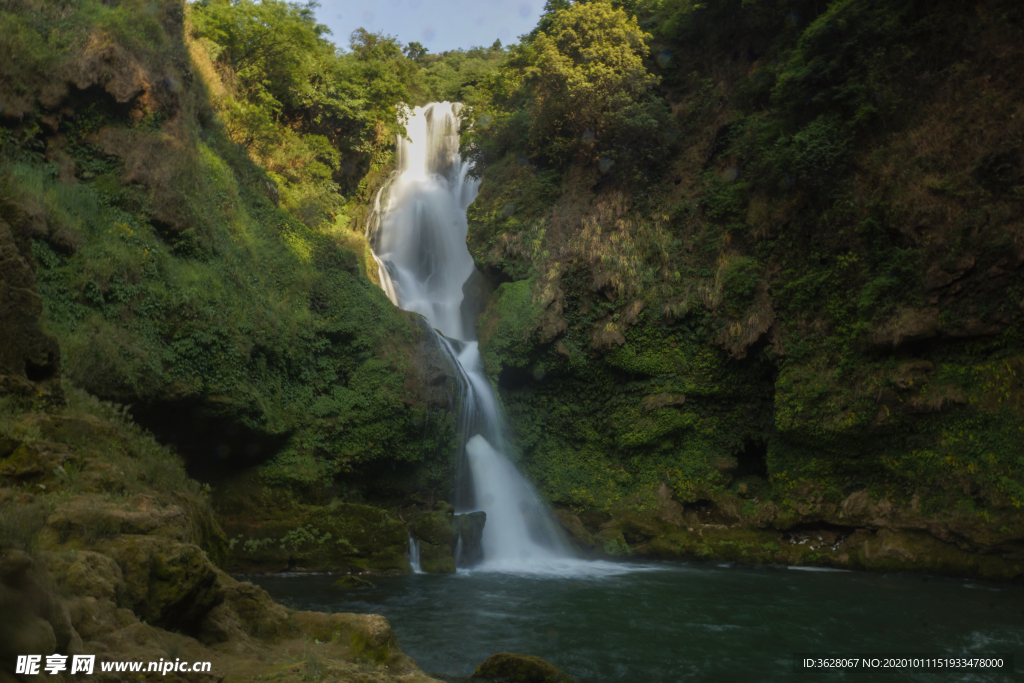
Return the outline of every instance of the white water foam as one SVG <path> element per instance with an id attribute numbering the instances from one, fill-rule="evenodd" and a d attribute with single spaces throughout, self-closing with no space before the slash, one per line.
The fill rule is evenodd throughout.
<path id="1" fill-rule="evenodd" d="M 454 501 L 461 511 L 483 510 L 487 514 L 482 543 L 484 561 L 473 570 L 561 576 L 621 573 L 627 568 L 611 562 L 590 562 L 577 559 L 550 512 L 503 452 L 503 418 L 491 385 L 486 376 L 472 324 L 463 321 L 463 287 L 476 269 L 466 246 L 466 209 L 476 196 L 479 181 L 468 176 L 469 164 L 459 156 L 459 105 L 441 101 L 408 112 L 407 137 L 398 139 L 398 169 L 376 198 L 374 213 L 366 231 L 379 267 L 382 288 L 397 306 L 423 315 L 439 333 L 460 375 L 462 393 L 460 423 L 472 489 L 469 501 Z"/>

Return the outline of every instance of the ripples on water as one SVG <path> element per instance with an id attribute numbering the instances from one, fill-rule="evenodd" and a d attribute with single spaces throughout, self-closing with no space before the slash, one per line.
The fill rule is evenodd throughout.
<path id="1" fill-rule="evenodd" d="M 403 651 L 413 657 L 424 671 L 451 676 L 467 676 L 489 655 L 504 651 L 537 655 L 551 661 L 585 683 L 649 683 L 759 681 L 1019 681 L 1013 674 L 931 673 L 903 674 L 793 672 L 793 653 L 1002 653 L 1020 650 L 1024 644 L 1024 589 L 1018 586 L 901 575 L 702 565 L 567 561 L 542 573 L 504 573 L 478 570 L 449 575 L 420 575 L 374 578 L 377 588 L 343 591 L 333 588 L 334 575 L 249 577 L 291 608 L 331 612 L 381 613 L 391 621 Z"/>

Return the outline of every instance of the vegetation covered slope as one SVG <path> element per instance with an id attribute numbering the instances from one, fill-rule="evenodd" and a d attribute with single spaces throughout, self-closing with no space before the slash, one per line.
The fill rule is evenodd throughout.
<path id="1" fill-rule="evenodd" d="M 108 400 L 132 404 L 135 418 L 181 449 L 193 473 L 214 480 L 258 464 L 260 481 L 321 499 L 325 493 L 388 495 L 394 486 L 442 489 L 449 485 L 447 396 L 425 385 L 421 325 L 393 307 L 376 285 L 363 228 L 372 194 L 390 169 L 394 136 L 403 131 L 395 104 L 410 99 L 406 87 L 416 66 L 393 40 L 363 32 L 354 37 L 351 52 L 336 51 L 308 7 L 278 2 L 39 2 L 20 0 L 0 7 L 0 141 L 3 151 L 0 184 L 6 222 L 27 227 L 42 301 L 42 326 L 58 339 L 64 373 L 73 384 Z"/>
<path id="2" fill-rule="evenodd" d="M 550 2 L 541 24 L 488 83 L 489 96 L 473 109 L 467 143 L 484 169 L 480 196 L 470 210 L 470 249 L 496 288 L 480 324 L 482 347 L 522 449 L 521 463 L 552 501 L 592 515 L 592 532 L 613 509 L 655 507 L 660 483 L 693 512 L 712 508 L 730 524 L 779 529 L 900 526 L 898 510 L 912 510 L 919 520 L 905 525 L 1007 562 L 1000 575 L 1021 575 L 1024 408 L 1021 391 L 1024 278 L 1022 135 L 1024 97 L 1019 80 L 1024 15 L 1018 3 L 839 0 L 825 3 L 796 0 L 641 0 L 632 2 Z M 868 522 L 846 509 L 855 494 L 891 506 Z"/>

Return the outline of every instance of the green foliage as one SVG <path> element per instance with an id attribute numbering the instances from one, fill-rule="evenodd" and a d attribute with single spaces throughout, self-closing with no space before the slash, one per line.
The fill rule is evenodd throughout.
<path id="1" fill-rule="evenodd" d="M 354 190 L 358 179 L 369 169 L 380 146 L 403 131 L 396 104 L 409 100 L 407 89 L 417 65 L 402 55 L 400 46 L 392 38 L 359 30 L 351 36 L 351 53 L 340 53 L 326 38 L 329 29 L 316 23 L 313 13 L 316 4 L 298 5 L 279 0 L 254 1 L 215 0 L 189 6 L 197 41 L 211 58 L 234 75 L 233 92 L 217 101 L 229 135 L 269 172 L 272 179 L 281 189 L 283 203 L 310 226 L 329 222 L 345 205 L 338 189 Z"/>
<path id="2" fill-rule="evenodd" d="M 172 14 L 170 1 L 133 14 L 134 2 L 107 9 L 87 1 L 68 15 L 77 31 L 114 12 L 126 31 L 145 31 L 152 14 L 166 11 L 167 27 L 191 27 L 192 33 L 160 29 L 151 45 L 165 45 L 163 59 L 196 60 L 196 82 L 174 84 L 175 121 L 162 108 L 134 118 L 105 95 L 96 93 L 60 120 L 63 152 L 73 161 L 78 183 L 67 183 L 41 152 L 51 138 L 34 113 L 16 131 L 3 130 L 4 161 L 0 171 L 0 193 L 36 216 L 59 241 L 40 234 L 32 245 L 47 330 L 59 338 L 66 377 L 97 395 L 155 410 L 162 437 L 187 441 L 196 421 L 240 429 L 285 445 L 262 469 L 267 481 L 306 492 L 345 479 L 351 487 L 395 482 L 401 475 L 370 473 L 378 461 L 401 460 L 412 465 L 401 476 L 429 476 L 431 486 L 446 486 L 451 422 L 428 413 L 419 396 L 411 358 L 418 333 L 367 277 L 367 245 L 359 232 L 360 197 L 365 200 L 390 166 L 389 142 L 402 130 L 395 104 L 404 98 L 413 65 L 393 39 L 363 32 L 353 36 L 351 53 L 338 53 L 312 18 L 312 6 L 275 2 L 221 2 L 211 0 Z M 73 59 L 84 47 L 72 41 L 62 54 L 51 43 L 23 53 L 44 70 L 52 67 L 43 57 Z M 140 450 L 140 477 L 174 483 L 176 474 Z M 94 142 L 101 128 L 130 142 L 131 152 L 114 156 Z M 40 32 L 59 18 L 47 12 L 13 14 Z M 187 450 L 198 461 L 213 457 L 217 443 L 198 443 Z M 175 423 L 162 408 L 188 404 L 189 422 Z M 126 59 L 150 59 L 149 49 L 125 40 Z M 221 92 L 211 109 L 207 92 Z M 41 83 L 25 84 L 34 98 Z M 218 68 L 201 68 L 208 56 Z"/>
<path id="3" fill-rule="evenodd" d="M 756 179 L 757 184 L 765 188 L 786 190 L 796 186 L 813 190 L 833 189 L 845 175 L 849 165 L 851 153 L 851 132 L 836 115 L 823 115 L 792 134 L 787 134 L 778 120 L 766 115 L 752 115 L 739 125 L 732 151 L 748 161 L 746 175 Z"/>
<path id="4" fill-rule="evenodd" d="M 487 343 L 487 352 L 484 357 L 489 374 L 495 377 L 502 367 L 522 367 L 527 363 L 530 346 L 538 326 L 538 318 L 542 308 L 534 301 L 532 281 L 525 280 L 502 284 L 490 299 L 487 311 L 483 315 L 480 324 L 482 337 Z"/>
<path id="5" fill-rule="evenodd" d="M 903 29 L 903 18 L 913 6 L 913 2 L 890 2 L 882 0 L 843 0 L 832 4 L 804 30 L 792 55 L 777 77 L 772 99 L 799 117 L 808 118 L 816 113 L 840 111 L 857 123 L 868 123 L 876 116 L 890 114 L 899 104 L 898 100 L 886 99 L 890 92 L 883 82 L 886 77 L 883 56 L 894 50 L 901 51 L 894 44 Z M 900 59 L 899 55 L 889 54 L 890 59 Z"/>
<path id="6" fill-rule="evenodd" d="M 500 71 L 488 83 L 489 100 L 474 108 L 475 126 L 469 135 L 484 162 L 512 150 L 560 166 L 573 159 L 586 160 L 629 180 L 640 180 L 665 157 L 661 136 L 667 122 L 667 106 L 652 93 L 659 79 L 644 66 L 649 36 L 640 30 L 635 19 L 605 1 L 551 6 L 542 22 L 544 29 L 536 31 L 529 41 L 517 47 Z"/>
<path id="7" fill-rule="evenodd" d="M 555 159 L 568 159 L 587 144 L 582 137 L 589 128 L 596 140 L 611 134 L 614 127 L 612 114 L 642 98 L 656 82 L 657 78 L 645 70 L 642 59 L 646 52 L 645 36 L 623 12 L 615 10 L 607 2 L 579 3 L 555 13 L 549 33 L 540 32 L 530 45 L 531 59 L 524 73 L 524 82 L 532 90 L 533 101 L 529 107 L 532 119 L 532 134 L 536 143 Z"/>
<path id="8" fill-rule="evenodd" d="M 502 49 L 499 41 L 489 48 L 476 47 L 465 50 L 454 50 L 438 55 L 427 55 L 424 51 L 416 60 L 422 68 L 416 75 L 417 84 L 410 89 L 415 91 L 412 104 L 422 104 L 433 101 L 443 101 L 460 102 L 469 107 L 485 104 L 488 97 L 487 84 L 491 80 L 506 57 L 506 52 Z M 407 49 L 418 44 L 412 43 Z"/>
<path id="9" fill-rule="evenodd" d="M 721 289 L 721 296 L 724 301 L 723 310 L 730 315 L 737 316 L 747 309 L 751 304 L 758 285 L 761 279 L 763 270 L 756 260 L 749 257 L 743 257 L 727 261 L 718 276 Z"/>

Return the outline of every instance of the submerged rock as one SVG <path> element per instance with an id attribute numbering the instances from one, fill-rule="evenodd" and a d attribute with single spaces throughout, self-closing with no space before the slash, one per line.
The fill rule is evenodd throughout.
<path id="1" fill-rule="evenodd" d="M 471 677 L 471 681 L 483 683 L 575 683 L 575 680 L 563 671 L 540 657 L 510 653 L 500 653 L 490 657 L 478 667 Z"/>
<path id="2" fill-rule="evenodd" d="M 361 588 L 373 588 L 376 586 L 371 581 L 352 575 L 347 575 L 334 582 L 332 586 L 336 588 L 348 590 L 348 589 Z"/>

